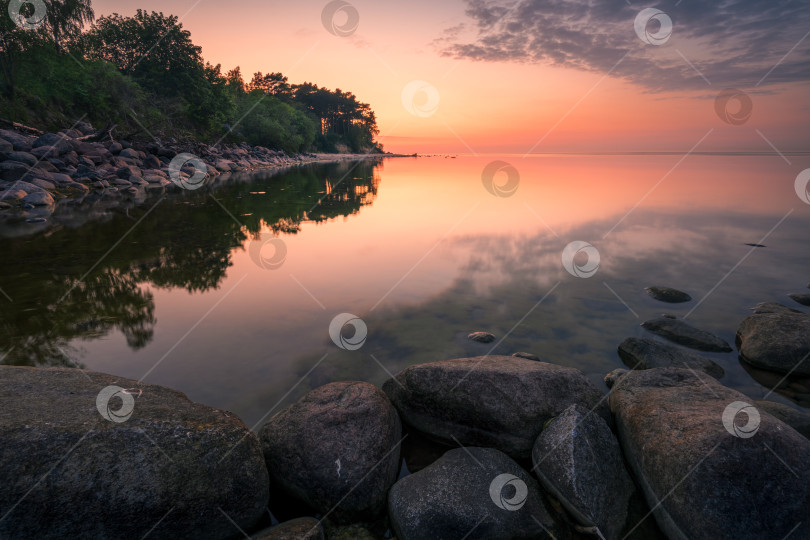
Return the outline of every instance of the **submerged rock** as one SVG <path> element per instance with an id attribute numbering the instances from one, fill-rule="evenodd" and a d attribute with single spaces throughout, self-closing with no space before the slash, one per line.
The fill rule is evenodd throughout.
<path id="1" fill-rule="evenodd" d="M 474 332 L 468 335 L 468 339 L 481 343 L 489 343 L 493 342 L 497 338 L 493 334 L 486 332 Z"/>
<path id="2" fill-rule="evenodd" d="M 383 392 L 367 382 L 335 382 L 310 391 L 296 403 L 273 416 L 260 430 L 260 438 L 268 470 L 272 479 L 297 498 L 305 502 L 321 513 L 341 522 L 378 515 L 384 512 L 387 492 L 396 479 L 399 466 L 401 426 L 397 413 Z"/>
<path id="3" fill-rule="evenodd" d="M 653 333 L 673 342 L 693 349 L 710 352 L 730 352 L 733 350 L 727 342 L 711 333 L 694 327 L 682 320 L 660 317 L 643 322 L 641 326 Z"/>
<path id="4" fill-rule="evenodd" d="M 676 367 L 700 370 L 718 379 L 724 376 L 724 370 L 713 361 L 689 350 L 681 349 L 652 339 L 631 337 L 624 340 L 618 347 L 618 353 L 623 362 L 630 368 L 642 370 L 660 367 Z"/>
<path id="5" fill-rule="evenodd" d="M 84 370 L 0 366 L 0 506 L 5 514 L 0 522 L 0 538 L 140 538 L 150 534 L 157 538 L 231 537 L 241 529 L 251 528 L 264 514 L 269 494 L 268 477 L 258 440 L 239 419 L 230 413 L 191 402 L 183 393 L 163 387 Z"/>
<path id="6" fill-rule="evenodd" d="M 750 316 L 743 320 L 737 330 L 737 343 L 742 359 L 753 366 L 774 371 L 799 375 L 810 375 L 810 323 L 810 315 L 783 311 L 767 313 L 758 313 Z"/>
<path id="7" fill-rule="evenodd" d="M 619 538 L 627 517 L 629 501 L 636 489 L 624 464 L 619 444 L 603 419 L 578 405 L 571 405 L 559 416 L 553 419 L 537 438 L 532 451 L 533 470 L 544 488 L 558 499 L 582 526 L 597 527 L 605 539 Z"/>
<path id="8" fill-rule="evenodd" d="M 466 447 L 451 450 L 427 468 L 399 480 L 390 490 L 388 504 L 389 517 L 394 534 L 398 540 L 423 540 L 473 538 L 502 539 L 506 540 L 555 538 L 561 540 L 570 536 L 547 502 L 536 480 L 505 454 L 493 448 Z"/>
<path id="9" fill-rule="evenodd" d="M 525 459 L 529 457 L 535 440 L 546 421 L 558 415 L 571 404 L 578 403 L 589 409 L 593 409 L 610 423 L 610 416 L 602 392 L 580 371 L 573 368 L 508 356 L 489 356 L 448 360 L 410 366 L 382 385 L 404 422 L 432 438 L 451 445 L 461 444 L 496 448 L 515 458 Z"/>
<path id="10" fill-rule="evenodd" d="M 792 533 L 797 538 L 810 537 L 810 523 L 807 519 L 807 510 L 810 506 L 810 441 L 773 416 L 746 403 L 747 397 L 709 378 L 700 379 L 686 369 L 659 368 L 654 370 L 634 371 L 621 378 L 610 394 L 610 405 L 616 419 L 619 438 L 626 459 L 659 525 L 669 538 L 700 539 L 732 538 L 741 540 L 784 537 Z"/>
<path id="11" fill-rule="evenodd" d="M 648 295 L 657 300 L 669 303 L 684 303 L 692 300 L 692 297 L 688 294 L 682 291 L 670 287 L 653 286 L 644 288 Z"/>
<path id="12" fill-rule="evenodd" d="M 810 306 L 810 293 L 794 293 L 787 295 L 792 299 L 798 303 L 805 306 Z"/>

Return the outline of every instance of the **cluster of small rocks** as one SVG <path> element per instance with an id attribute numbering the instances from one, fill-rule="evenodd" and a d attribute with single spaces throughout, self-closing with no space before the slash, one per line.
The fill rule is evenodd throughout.
<path id="1" fill-rule="evenodd" d="M 776 402 L 755 400 L 718 382 L 725 374 L 720 365 L 695 351 L 727 350 L 721 338 L 666 316 L 644 326 L 654 337 L 628 338 L 619 345 L 619 357 L 630 367 L 607 375 L 607 394 L 578 369 L 541 361 L 529 353 L 454 359 L 409 366 L 384 383 L 381 389 L 364 382 L 334 382 L 315 389 L 270 418 L 255 435 L 234 415 L 190 402 L 183 394 L 166 388 L 81 370 L 0 367 L 0 531 L 2 537 L 105 536 L 195 538 L 240 538 L 240 529 L 260 539 L 375 537 L 363 524 L 381 522 L 400 540 L 444 538 L 590 538 L 750 539 L 810 536 L 807 510 L 810 506 L 810 415 Z M 759 305 L 739 326 L 737 344 L 743 359 L 782 373 L 805 372 L 801 357 L 810 351 L 810 315 L 772 303 Z M 427 438 L 445 449 L 433 458 L 411 467 L 402 446 L 409 436 Z M 108 420 L 111 405 L 99 403 L 99 390 L 111 384 L 131 397 L 131 417 Z M 303 504 L 310 514 L 267 528 L 267 511 L 288 500 Z"/>
<path id="2" fill-rule="evenodd" d="M 154 194 L 176 185 L 179 189 L 199 186 L 185 184 L 191 177 L 199 184 L 225 179 L 232 172 L 293 165 L 315 159 L 312 154 L 289 156 L 282 152 L 245 144 L 208 146 L 204 144 L 182 144 L 172 139 L 165 142 L 133 143 L 122 141 L 91 142 L 99 134 L 88 123 L 79 123 L 72 129 L 35 136 L 12 130 L 0 130 L 0 212 L 34 224 L 47 221 L 59 201 L 67 200 L 77 203 L 87 198 L 110 197 L 137 199 L 145 199 L 147 192 Z"/>

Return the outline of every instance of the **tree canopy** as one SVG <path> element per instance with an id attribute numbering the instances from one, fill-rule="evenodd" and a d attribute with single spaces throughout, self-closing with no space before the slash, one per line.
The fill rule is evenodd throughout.
<path id="1" fill-rule="evenodd" d="M 21 120 L 40 122 L 47 129 L 63 119 L 74 120 L 85 113 L 91 121 L 127 126 L 136 133 L 145 131 L 177 137 L 251 143 L 292 152 L 349 150 L 362 153 L 379 149 L 373 138 L 378 134 L 375 113 L 352 93 L 318 87 L 312 83 L 292 84 L 282 72 L 256 73 L 247 84 L 238 66 L 224 73 L 221 66 L 206 63 L 201 50 L 175 15 L 139 9 L 130 17 L 114 14 L 95 19 L 90 0 L 45 0 L 47 15 L 42 24 L 30 29 L 14 23 L 34 15 L 34 4 L 23 4 L 18 21 L 2 16 L 7 10 L 9 0 L 0 0 L 4 10 L 0 15 L 0 83 L 9 103 L 0 103 L 0 114 Z"/>

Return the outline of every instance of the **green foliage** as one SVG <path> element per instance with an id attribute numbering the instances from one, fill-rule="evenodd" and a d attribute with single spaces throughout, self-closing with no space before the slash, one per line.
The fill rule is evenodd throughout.
<path id="1" fill-rule="evenodd" d="M 352 93 L 325 89 L 313 84 L 291 85 L 282 73 L 256 73 L 247 85 L 238 66 L 224 75 L 220 65 L 214 66 L 203 61 L 201 48 L 193 43 L 190 33 L 182 27 L 177 16 L 139 10 L 131 18 L 115 14 L 100 18 L 82 34 L 82 25 L 94 19 L 89 0 L 46 0 L 48 15 L 44 25 L 32 30 L 21 29 L 5 14 L 9 0 L 0 1 L 0 90 L 10 99 L 0 103 L 0 113 L 15 120 L 33 122 L 47 128 L 63 127 L 86 114 L 91 123 L 116 124 L 126 134 L 150 133 L 185 138 L 240 141 L 290 152 L 351 150 L 357 152 L 375 151 L 376 119 L 368 104 L 360 103 Z M 31 16 L 31 4 L 24 4 L 21 17 Z"/>

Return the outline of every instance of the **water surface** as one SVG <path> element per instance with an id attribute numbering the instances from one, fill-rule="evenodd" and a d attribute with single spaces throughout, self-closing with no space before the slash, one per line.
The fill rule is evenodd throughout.
<path id="1" fill-rule="evenodd" d="M 2 239 L 0 336 L 5 364 L 77 366 L 180 389 L 193 400 L 235 412 L 251 427 L 310 389 L 334 380 L 367 380 L 378 384 L 407 365 L 469 355 L 531 352 L 548 361 L 580 368 L 600 386 L 605 373 L 622 365 L 615 348 L 625 337 L 645 335 L 639 324 L 666 311 L 733 342 L 736 327 L 758 301 L 778 301 L 799 309 L 786 294 L 805 290 L 808 280 L 810 209 L 794 192 L 795 175 L 810 165 L 810 157 L 763 155 L 539 155 L 399 158 L 382 161 L 308 166 L 208 190 L 151 197 L 126 211 L 113 209 L 87 224 L 50 229 L 32 236 Z M 745 369 L 732 354 L 709 354 L 727 372 L 722 382 L 754 397 L 807 404 L 799 386 L 768 395 L 773 375 Z M 576 239 L 590 243 L 600 252 L 601 266 L 591 278 L 572 277 L 561 265 L 562 248 Z M 339 349 L 328 336 L 329 322 L 340 313 L 353 313 L 365 322 L 369 331 L 364 346 L 352 351 Z M 482 184 L 482 170 L 495 159 L 511 163 L 519 173 L 518 189 L 509 197 L 493 196 Z M 693 302 L 669 306 L 647 297 L 643 288 L 662 284 L 690 292 Z M 489 346 L 470 342 L 465 335 L 478 330 L 493 332 L 499 339 Z"/>

